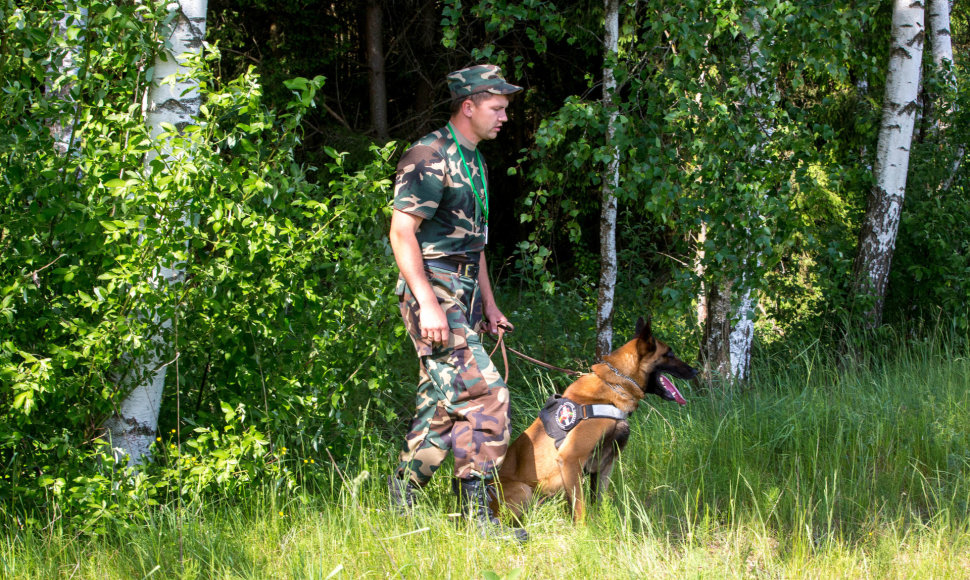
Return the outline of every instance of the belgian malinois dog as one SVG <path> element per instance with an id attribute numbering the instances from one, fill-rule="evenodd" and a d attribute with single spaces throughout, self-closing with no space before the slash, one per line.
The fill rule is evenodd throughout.
<path id="1" fill-rule="evenodd" d="M 626 444 L 631 431 L 626 416 L 637 409 L 640 401 L 648 392 L 683 405 L 687 402 L 667 375 L 686 380 L 692 379 L 698 371 L 675 356 L 674 351 L 652 335 L 650 322 L 640 318 L 637 323 L 636 337 L 608 355 L 565 389 L 564 394 L 551 397 L 537 419 L 512 443 L 501 467 L 492 505 L 495 514 L 503 502 L 517 518 L 521 514 L 537 490 L 540 496 L 551 496 L 562 490 L 573 513 L 574 524 L 583 521 L 585 506 L 582 487 L 582 475 L 590 473 L 592 494 L 597 501 L 607 489 L 609 477 L 618 454 Z"/>

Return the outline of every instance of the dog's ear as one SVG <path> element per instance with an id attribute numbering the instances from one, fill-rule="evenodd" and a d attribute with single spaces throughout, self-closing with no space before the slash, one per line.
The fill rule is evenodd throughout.
<path id="1" fill-rule="evenodd" d="M 645 321 L 643 317 L 639 318 L 636 325 L 636 337 L 638 341 L 638 347 L 643 354 L 654 351 L 656 348 L 656 342 L 652 334 L 651 321 L 649 315 Z"/>
<path id="2" fill-rule="evenodd" d="M 647 338 L 652 337 L 651 323 L 651 319 L 648 315 L 646 321 L 643 317 L 639 317 L 636 324 L 635 331 L 636 336 L 642 340 L 646 340 Z"/>

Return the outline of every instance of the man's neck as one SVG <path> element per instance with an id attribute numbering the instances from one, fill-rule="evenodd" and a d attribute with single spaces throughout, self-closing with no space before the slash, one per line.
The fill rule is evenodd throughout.
<path id="1" fill-rule="evenodd" d="M 449 122 L 460 145 L 471 150 L 475 150 L 479 141 L 471 130 L 470 125 L 464 117 L 453 117 Z"/>

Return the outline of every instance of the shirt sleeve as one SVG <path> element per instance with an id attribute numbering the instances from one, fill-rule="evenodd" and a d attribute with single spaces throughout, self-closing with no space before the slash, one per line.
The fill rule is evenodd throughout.
<path id="1" fill-rule="evenodd" d="M 434 215 L 441 200 L 445 185 L 446 165 L 445 160 L 436 148 L 425 145 L 416 145 L 407 150 L 399 161 L 395 178 L 393 208 L 426 219 Z"/>

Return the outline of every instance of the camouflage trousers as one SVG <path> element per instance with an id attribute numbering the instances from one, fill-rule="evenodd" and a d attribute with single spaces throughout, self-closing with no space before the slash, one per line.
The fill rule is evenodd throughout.
<path id="1" fill-rule="evenodd" d="M 398 477 L 408 477 L 418 485 L 425 486 L 445 459 L 449 450 L 454 454 L 454 477 L 491 479 L 505 457 L 510 438 L 509 391 L 497 368 L 492 364 L 479 336 L 483 329 L 481 300 L 477 280 L 433 268 L 426 268 L 429 280 L 449 323 L 450 335 L 447 344 L 433 344 L 422 338 L 418 322 L 419 306 L 405 283 L 400 279 L 397 289 L 402 316 L 419 358 L 420 368 L 415 411 L 397 469 Z"/>

